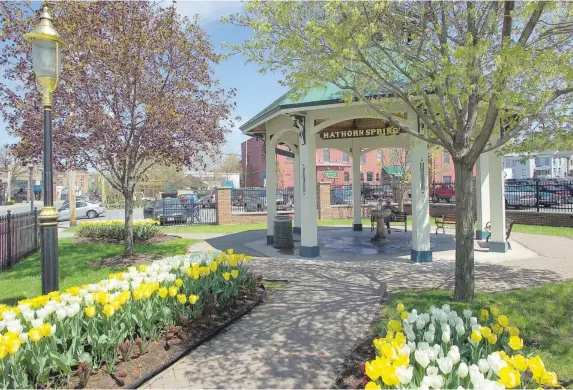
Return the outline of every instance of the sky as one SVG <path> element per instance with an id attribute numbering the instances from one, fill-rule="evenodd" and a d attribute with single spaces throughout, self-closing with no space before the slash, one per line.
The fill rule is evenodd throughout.
<path id="1" fill-rule="evenodd" d="M 226 143 L 223 147 L 222 153 L 240 154 L 240 144 L 248 138 L 243 136 L 238 127 L 256 114 L 287 91 L 288 89 L 279 85 L 280 75 L 272 74 L 261 75 L 256 64 L 245 64 L 245 58 L 241 55 L 233 55 L 214 67 L 214 77 L 219 80 L 223 88 L 236 88 L 236 109 L 233 116 L 240 116 L 240 120 L 226 137 Z M 241 11 L 242 5 L 240 1 L 187 1 L 177 0 L 178 11 L 183 15 L 191 17 L 198 13 L 200 17 L 200 24 L 211 37 L 215 51 L 221 53 L 227 50 L 221 47 L 223 42 L 237 44 L 248 38 L 251 30 L 220 23 L 221 16 Z M 17 142 L 17 140 L 7 134 L 4 124 L 0 121 L 0 145 Z"/>

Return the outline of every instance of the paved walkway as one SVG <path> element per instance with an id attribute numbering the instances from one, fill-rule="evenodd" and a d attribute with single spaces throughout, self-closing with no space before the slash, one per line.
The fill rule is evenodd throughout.
<path id="1" fill-rule="evenodd" d="M 383 289 L 452 288 L 454 283 L 454 262 L 443 258 L 427 264 L 415 264 L 400 258 L 386 258 L 375 260 L 360 260 L 349 255 L 343 260 L 260 257 L 251 263 L 254 270 L 269 279 L 289 279 L 290 283 L 272 296 L 270 300 L 211 341 L 203 345 L 142 387 L 149 388 L 330 388 L 345 358 L 353 349 L 357 340 L 366 335 L 370 324 L 378 312 Z M 573 240 L 560 237 L 549 237 L 514 233 L 512 241 L 525 247 L 528 259 L 514 259 L 497 263 L 476 261 L 476 288 L 481 291 L 491 291 L 533 286 L 554 281 L 573 279 Z M 238 253 L 241 248 L 256 255 L 247 243 L 261 238 L 261 232 L 247 232 L 208 240 L 209 244 L 219 249 L 234 247 Z"/>

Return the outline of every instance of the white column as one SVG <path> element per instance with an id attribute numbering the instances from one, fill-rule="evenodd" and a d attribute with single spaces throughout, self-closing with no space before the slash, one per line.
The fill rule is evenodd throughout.
<path id="1" fill-rule="evenodd" d="M 490 221 L 490 194 L 489 171 L 489 157 L 488 153 L 482 153 L 478 159 L 476 166 L 476 212 L 477 216 L 476 239 L 484 241 L 489 233 L 485 231 L 486 224 Z"/>
<path id="2" fill-rule="evenodd" d="M 307 117 L 306 122 L 306 145 L 301 140 L 299 153 L 300 159 L 301 202 L 301 228 L 305 231 L 301 236 L 300 256 L 305 257 L 315 257 L 319 256 L 319 252 L 317 232 L 317 191 L 316 168 L 316 137 L 313 133 L 313 120 Z"/>
<path id="3" fill-rule="evenodd" d="M 293 234 L 301 234 L 301 194 L 300 171 L 300 155 L 297 153 L 295 153 L 294 162 L 294 217 L 294 225 Z"/>
<path id="4" fill-rule="evenodd" d="M 353 205 L 353 230 L 358 231 L 362 231 L 361 204 L 361 177 L 360 166 L 361 148 L 353 145 L 352 150 L 352 183 Z"/>
<path id="5" fill-rule="evenodd" d="M 428 181 L 428 162 L 427 143 L 419 140 L 413 140 L 411 144 L 411 166 L 412 208 L 412 242 L 411 259 L 416 262 L 432 262 L 432 254 L 430 246 L 430 225 L 429 204 Z"/>
<path id="6" fill-rule="evenodd" d="M 265 145 L 266 149 L 266 191 L 267 213 L 267 244 L 270 245 L 274 243 L 274 220 L 276 216 L 276 163 L 275 146 L 270 137 L 271 136 L 267 128 Z"/>
<path id="7" fill-rule="evenodd" d="M 489 194 L 490 200 L 491 236 L 489 242 L 489 246 L 490 252 L 508 252 L 508 245 L 505 236 L 505 207 L 503 165 L 503 156 L 498 156 L 495 150 L 488 153 L 489 163 L 489 182 L 490 190 Z"/>

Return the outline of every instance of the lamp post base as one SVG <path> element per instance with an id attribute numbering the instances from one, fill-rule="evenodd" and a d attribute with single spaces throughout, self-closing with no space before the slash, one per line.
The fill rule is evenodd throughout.
<path id="1" fill-rule="evenodd" d="M 42 292 L 44 295 L 59 289 L 59 275 L 58 252 L 58 224 L 57 220 L 58 216 L 56 209 L 52 206 L 48 206 L 43 208 L 39 216 L 41 232 L 41 256 L 42 278 Z"/>

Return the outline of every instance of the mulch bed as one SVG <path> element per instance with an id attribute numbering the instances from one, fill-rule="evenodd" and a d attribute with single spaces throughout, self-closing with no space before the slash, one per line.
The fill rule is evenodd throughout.
<path id="1" fill-rule="evenodd" d="M 345 360 L 342 371 L 335 382 L 336 388 L 351 389 L 364 389 L 365 383 L 362 381 L 365 375 L 361 367 L 366 361 L 372 360 L 375 356 L 375 348 L 373 344 L 373 339 L 378 336 L 370 336 L 365 339 L 361 340 L 349 357 Z"/>
<path id="2" fill-rule="evenodd" d="M 229 325 L 241 316 L 248 313 L 255 306 L 262 302 L 264 293 L 262 289 L 258 288 L 253 291 L 242 291 L 237 299 L 225 307 L 220 309 L 211 315 L 198 317 L 189 322 L 169 338 L 167 347 L 165 334 L 156 342 L 151 342 L 145 354 L 139 355 L 138 347 L 134 346 L 130 360 L 118 362 L 115 374 L 111 376 L 102 368 L 92 374 L 86 388 L 129 388 L 148 374 L 160 368 L 172 359 L 199 346 L 198 342 L 207 337 L 213 332 L 220 330 Z M 72 376 L 66 388 L 79 388 L 79 380 L 78 376 Z"/>
<path id="3" fill-rule="evenodd" d="M 181 239 L 182 238 L 178 236 L 163 234 L 161 234 L 154 237 L 153 239 L 145 241 L 134 241 L 135 244 L 155 244 L 163 242 Z M 77 237 L 75 240 L 76 243 L 89 243 L 120 244 L 124 244 L 124 240 L 108 239 L 97 239 L 85 237 Z"/>
<path id="4" fill-rule="evenodd" d="M 96 260 L 90 263 L 90 266 L 94 268 L 102 268 L 113 267 L 126 268 L 132 266 L 136 266 L 142 264 L 148 264 L 156 260 L 163 258 L 164 256 L 158 254 L 148 253 L 135 253 L 132 257 L 127 258 L 122 255 L 104 258 L 105 259 Z"/>

